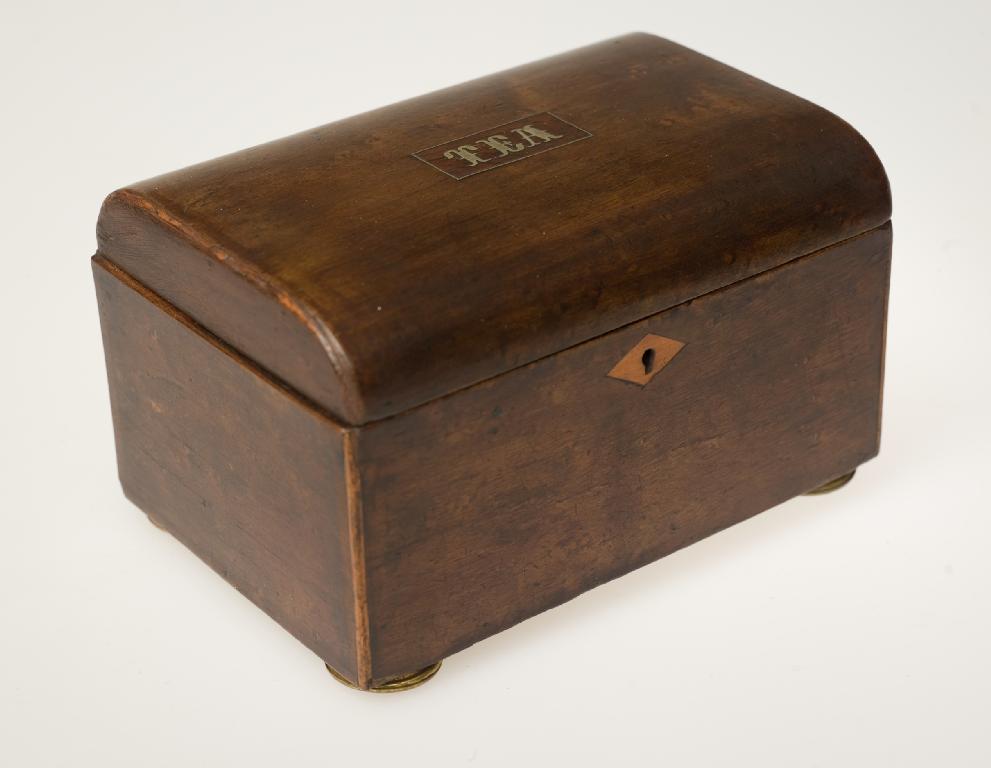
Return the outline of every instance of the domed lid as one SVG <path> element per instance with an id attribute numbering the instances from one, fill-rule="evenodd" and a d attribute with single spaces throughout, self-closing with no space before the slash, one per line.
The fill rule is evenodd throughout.
<path id="1" fill-rule="evenodd" d="M 890 192 L 885 174 L 873 150 L 849 125 L 819 107 L 672 42 L 635 33 L 348 119 L 130 186 L 108 197 L 98 227 L 99 252 L 288 385 L 347 425 L 381 419 L 492 377 L 883 224 L 890 218 Z"/>

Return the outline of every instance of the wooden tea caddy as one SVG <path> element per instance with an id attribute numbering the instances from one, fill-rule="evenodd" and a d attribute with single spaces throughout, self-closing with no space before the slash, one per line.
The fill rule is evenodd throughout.
<path id="1" fill-rule="evenodd" d="M 804 492 L 836 488 L 878 450 L 891 235 L 889 182 L 873 150 L 849 125 L 819 107 L 673 43 L 635 33 L 282 139 L 121 189 L 107 198 L 100 215 L 94 268 L 106 353 L 120 477 L 126 496 L 323 659 L 338 679 L 363 690 L 398 690 L 425 681 L 450 654 L 582 592 Z"/>

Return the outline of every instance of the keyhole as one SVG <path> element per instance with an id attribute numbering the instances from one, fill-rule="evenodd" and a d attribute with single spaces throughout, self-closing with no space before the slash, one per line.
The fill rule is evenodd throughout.
<path id="1" fill-rule="evenodd" d="M 649 348 L 644 351 L 641 359 L 644 369 L 644 374 L 650 374 L 653 368 L 655 359 L 655 351 L 653 348 Z"/>

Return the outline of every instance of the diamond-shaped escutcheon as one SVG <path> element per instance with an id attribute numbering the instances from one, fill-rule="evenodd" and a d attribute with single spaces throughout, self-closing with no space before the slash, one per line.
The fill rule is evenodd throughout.
<path id="1" fill-rule="evenodd" d="M 636 384 L 642 387 L 649 383 L 684 347 L 684 343 L 673 339 L 648 333 L 609 371 L 607 376 Z"/>

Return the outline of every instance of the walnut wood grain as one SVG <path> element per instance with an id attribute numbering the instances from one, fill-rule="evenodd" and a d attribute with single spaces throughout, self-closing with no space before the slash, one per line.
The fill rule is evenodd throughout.
<path id="1" fill-rule="evenodd" d="M 93 264 L 104 337 L 121 483 L 128 497 L 360 689 L 418 670 L 493 633 L 854 469 L 878 451 L 891 232 L 889 184 L 874 152 L 850 126 L 819 107 L 666 40 L 640 34 L 619 38 L 332 124 L 118 190 L 103 203 Z M 484 172 L 465 172 L 460 163 L 494 163 Z"/>

